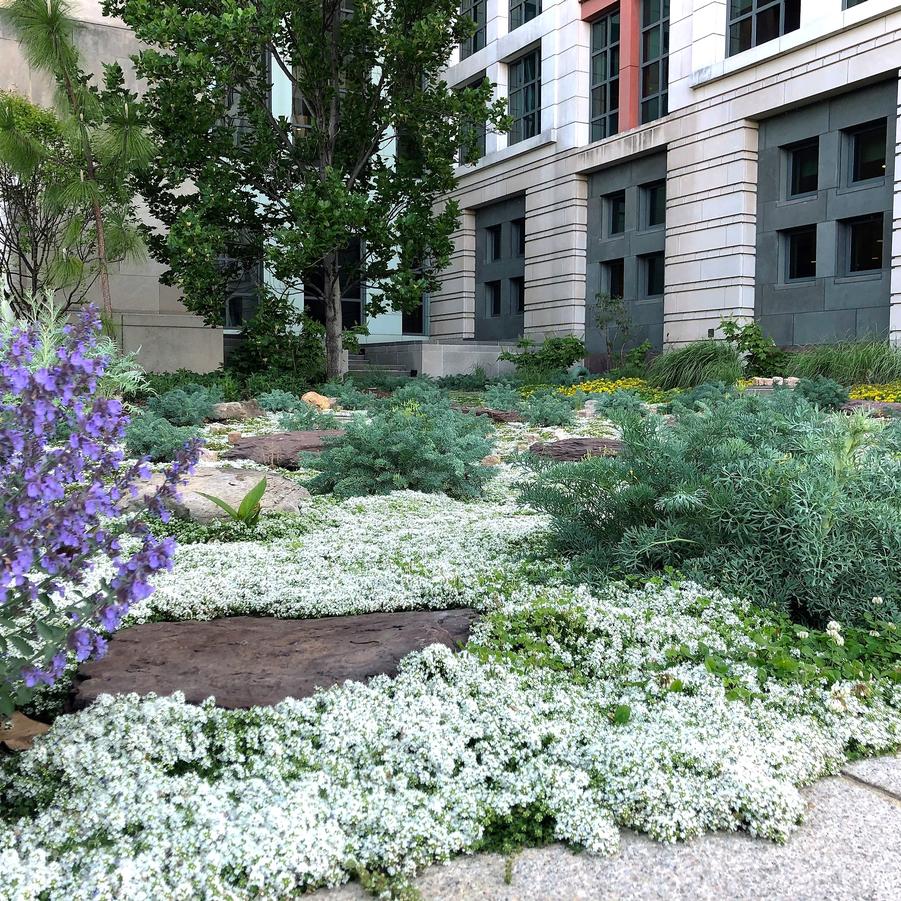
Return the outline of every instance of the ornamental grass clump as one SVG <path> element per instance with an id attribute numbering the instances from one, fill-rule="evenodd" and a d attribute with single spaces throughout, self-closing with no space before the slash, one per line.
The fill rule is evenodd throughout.
<path id="1" fill-rule="evenodd" d="M 872 611 L 874 598 L 880 598 L 881 617 L 901 622 L 901 429 L 864 416 L 827 415 L 791 392 L 779 392 L 771 399 L 754 396 L 724 398 L 715 408 L 694 412 L 681 408 L 670 426 L 657 416 L 625 418 L 622 426 L 624 448 L 617 457 L 549 467 L 523 492 L 526 503 L 552 515 L 559 543 L 591 568 L 610 574 L 652 573 L 671 567 L 730 593 L 781 609 L 800 622 L 862 622 Z"/>
<path id="2" fill-rule="evenodd" d="M 485 436 L 492 427 L 483 419 L 462 414 L 440 405 L 423 406 L 410 398 L 401 405 L 392 405 L 373 415 L 369 421 L 358 419 L 348 424 L 344 436 L 328 444 L 321 454 L 309 456 L 308 465 L 320 472 L 309 485 L 310 490 L 321 493 L 332 492 L 339 497 L 387 493 L 406 489 L 428 493 L 442 492 L 456 498 L 473 498 L 479 496 L 491 470 L 479 463 L 490 452 L 492 446 Z"/>
<path id="3" fill-rule="evenodd" d="M 52 362 L 35 370 L 31 365 L 39 340 L 35 327 L 14 329 L 5 339 L 0 356 L 0 715 L 27 702 L 38 685 L 50 685 L 62 674 L 70 651 L 79 661 L 102 654 L 107 644 L 103 633 L 113 632 L 131 605 L 152 593 L 149 581 L 153 574 L 170 566 L 174 542 L 154 539 L 137 516 L 111 523 L 121 512 L 121 503 L 149 473 L 143 463 L 124 467 L 121 446 L 127 422 L 120 402 L 97 395 L 107 358 L 94 355 L 100 337 L 97 317 L 90 311 L 67 330 Z M 149 510 L 165 518 L 163 500 L 174 495 L 180 478 L 196 460 L 198 445 L 189 443 L 166 473 L 164 484 L 148 501 Z M 137 551 L 126 553 L 119 538 L 125 533 L 137 540 Z M 59 444 L 54 439 L 59 433 L 68 436 Z M 104 575 L 94 578 L 103 561 Z"/>
<path id="4" fill-rule="evenodd" d="M 872 384 L 885 384 L 901 380 L 901 349 L 883 339 L 849 341 L 813 346 L 788 355 L 788 361 L 785 371 L 787 375 L 803 378 L 825 377 L 833 379 L 847 386 L 863 383 Z"/>
<path id="5" fill-rule="evenodd" d="M 680 348 L 666 352 L 655 358 L 649 367 L 648 380 L 652 385 L 665 390 L 680 388 L 692 388 L 702 384 L 720 382 L 734 385 L 743 375 L 742 360 L 736 348 L 728 342 L 713 340 L 703 340 L 690 343 Z"/>

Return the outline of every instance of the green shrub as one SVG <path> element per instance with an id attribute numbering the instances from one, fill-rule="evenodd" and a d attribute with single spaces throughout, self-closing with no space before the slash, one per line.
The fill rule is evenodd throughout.
<path id="1" fill-rule="evenodd" d="M 279 427 L 285 431 L 306 431 L 338 428 L 339 422 L 335 415 L 329 411 L 321 411 L 313 406 L 303 403 L 295 410 L 284 413 L 278 417 Z"/>
<path id="2" fill-rule="evenodd" d="M 196 428 L 185 426 L 179 427 L 152 412 L 144 412 L 133 418 L 126 429 L 125 442 L 126 450 L 131 457 L 146 457 L 155 462 L 166 462 L 172 460 L 179 448 L 192 439 L 198 437 L 199 433 Z"/>
<path id="3" fill-rule="evenodd" d="M 666 408 L 666 413 L 673 413 L 683 409 L 697 412 L 704 408 L 713 408 L 726 399 L 737 396 L 737 388 L 733 385 L 727 385 L 721 382 L 715 383 L 705 383 L 675 396 Z"/>
<path id="4" fill-rule="evenodd" d="M 726 337 L 736 348 L 745 361 L 745 374 L 751 377 L 758 376 L 769 377 L 783 375 L 787 364 L 788 354 L 776 345 L 772 338 L 765 335 L 759 323 L 755 321 L 740 325 L 733 320 L 722 320 L 720 327 Z"/>
<path id="5" fill-rule="evenodd" d="M 895 347 L 884 340 L 861 340 L 814 346 L 789 355 L 785 374 L 802 378 L 827 377 L 847 386 L 858 384 L 883 384 L 901 380 L 901 348 Z"/>
<path id="6" fill-rule="evenodd" d="M 481 466 L 480 462 L 490 451 L 491 446 L 485 436 L 492 427 L 483 419 L 436 407 L 415 411 L 395 406 L 376 413 L 369 422 L 359 418 L 348 425 L 344 436 L 330 443 L 318 456 L 311 454 L 307 464 L 319 470 L 319 474 L 309 485 L 311 490 L 322 493 L 331 492 L 340 497 L 389 493 L 396 490 L 412 490 L 430 493 L 444 493 L 457 498 L 477 497 L 491 474 L 490 468 Z"/>
<path id="7" fill-rule="evenodd" d="M 377 399 L 373 394 L 364 392 L 358 389 L 351 380 L 345 381 L 335 381 L 326 383 L 320 387 L 319 392 L 325 396 L 335 398 L 342 409 L 349 410 L 364 410 L 372 407 Z"/>
<path id="8" fill-rule="evenodd" d="M 701 582 L 779 609 L 802 622 L 820 624 L 834 618 L 842 622 L 862 622 L 873 610 L 873 598 L 885 598 L 879 610 L 882 619 L 901 619 L 901 430 L 861 415 L 828 415 L 786 390 L 770 398 L 751 395 L 725 399 L 712 410 L 697 414 L 683 410 L 673 425 L 666 427 L 658 416 L 628 418 L 623 425 L 624 450 L 617 457 L 546 467 L 524 491 L 525 502 L 551 515 L 559 544 L 578 558 L 581 565 L 608 575 L 643 575 L 672 567 Z"/>
<path id="9" fill-rule="evenodd" d="M 512 362 L 519 376 L 533 379 L 530 384 L 535 384 L 534 377 L 538 375 L 544 376 L 549 373 L 564 373 L 574 364 L 584 359 L 586 351 L 584 341 L 574 336 L 549 336 L 537 348 L 533 341 L 525 339 L 519 342 L 520 353 L 503 352 L 499 356 L 499 360 Z"/>
<path id="10" fill-rule="evenodd" d="M 525 419 L 531 424 L 547 427 L 564 427 L 571 426 L 574 421 L 573 403 L 578 400 L 564 397 L 557 393 L 544 391 L 534 393 L 521 404 L 521 411 Z"/>
<path id="11" fill-rule="evenodd" d="M 134 400 L 164 394 L 169 391 L 197 385 L 218 391 L 224 401 L 236 401 L 248 396 L 243 393 L 242 383 L 236 375 L 228 371 L 219 370 L 206 373 L 199 373 L 183 369 L 172 372 L 160 373 L 147 373 L 146 378 L 147 384 L 145 390 L 128 395 Z"/>
<path id="12" fill-rule="evenodd" d="M 484 402 L 486 406 L 492 409 L 504 411 L 515 411 L 519 409 L 523 401 L 522 393 L 510 382 L 502 382 L 490 385 L 484 393 Z"/>
<path id="13" fill-rule="evenodd" d="M 609 393 L 601 393 L 586 395 L 585 399 L 590 400 L 594 403 L 596 414 L 603 417 L 612 419 L 618 422 L 624 415 L 634 415 L 643 416 L 647 414 L 648 410 L 641 398 L 632 391 L 619 389 Z"/>
<path id="14" fill-rule="evenodd" d="M 389 407 L 403 407 L 412 409 L 433 407 L 450 408 L 450 399 L 448 394 L 429 380 L 423 379 L 414 379 L 409 381 L 402 387 L 396 390 L 391 397 L 384 400 L 383 405 Z"/>
<path id="15" fill-rule="evenodd" d="M 346 379 L 353 382 L 358 387 L 386 391 L 394 391 L 410 381 L 410 375 L 399 375 L 377 370 L 358 372 L 347 372 Z M 420 379 L 425 380 L 421 375 Z"/>
<path id="16" fill-rule="evenodd" d="M 222 398 L 215 388 L 211 389 L 195 384 L 187 384 L 184 388 L 174 389 L 150 399 L 147 406 L 149 411 L 167 420 L 175 426 L 193 426 L 202 424 L 212 413 L 214 405 Z"/>
<path id="17" fill-rule="evenodd" d="M 704 340 L 691 343 L 680 348 L 662 354 L 651 362 L 648 374 L 648 382 L 665 390 L 677 388 L 690 388 L 707 383 L 723 382 L 734 385 L 742 376 L 742 364 L 738 353 L 734 347 L 726 341 Z"/>
<path id="18" fill-rule="evenodd" d="M 437 385 L 446 390 L 471 391 L 483 391 L 488 385 L 489 381 L 484 369 L 481 367 L 477 367 L 470 373 L 464 374 L 448 375 L 440 377 L 436 380 Z"/>
<path id="19" fill-rule="evenodd" d="M 276 389 L 259 395 L 256 399 L 262 409 L 268 412 L 291 412 L 300 409 L 306 405 L 296 394 L 278 389 Z"/>
<path id="20" fill-rule="evenodd" d="M 812 379 L 801 379 L 794 390 L 812 404 L 824 410 L 836 410 L 849 401 L 849 390 L 832 379 L 821 376 L 817 376 Z"/>

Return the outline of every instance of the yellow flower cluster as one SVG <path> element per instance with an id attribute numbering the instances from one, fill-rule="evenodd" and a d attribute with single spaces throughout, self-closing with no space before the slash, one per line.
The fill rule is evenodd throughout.
<path id="1" fill-rule="evenodd" d="M 854 386 L 849 393 L 852 400 L 862 400 L 886 402 L 901 402 L 901 381 L 878 385 L 876 384 L 863 384 Z"/>
<path id="2" fill-rule="evenodd" d="M 573 386 L 560 389 L 560 393 L 571 397 L 579 392 L 592 393 L 612 393 L 618 390 L 624 390 L 633 392 L 649 403 L 662 403 L 669 399 L 669 393 L 651 386 L 646 380 L 639 378 L 606 379 L 598 378 Z"/>

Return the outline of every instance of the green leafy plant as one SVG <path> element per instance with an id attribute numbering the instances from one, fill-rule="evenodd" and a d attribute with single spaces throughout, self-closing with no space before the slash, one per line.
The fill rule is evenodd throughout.
<path id="1" fill-rule="evenodd" d="M 801 379 L 794 390 L 812 404 L 824 410 L 836 410 L 848 402 L 849 398 L 849 390 L 834 380 L 820 375 L 810 379 Z"/>
<path id="2" fill-rule="evenodd" d="M 397 490 L 411 490 L 429 493 L 443 493 L 462 499 L 477 497 L 491 474 L 490 468 L 481 466 L 480 462 L 490 451 L 491 445 L 485 437 L 491 427 L 483 418 L 464 415 L 452 410 L 433 407 L 423 409 L 412 406 L 408 407 L 391 407 L 376 413 L 369 421 L 359 418 L 347 425 L 344 436 L 328 443 L 319 455 L 308 455 L 307 464 L 320 472 L 309 485 L 310 490 L 321 493 L 331 492 L 340 497 L 387 493 Z"/>
<path id="3" fill-rule="evenodd" d="M 643 416 L 647 414 L 648 410 L 641 398 L 632 391 L 624 390 L 617 390 L 612 392 L 586 395 L 586 398 L 594 403 L 596 414 L 618 422 L 622 416 L 633 415 Z"/>
<path id="4" fill-rule="evenodd" d="M 449 390 L 472 391 L 479 391 L 483 390 L 488 386 L 489 380 L 484 368 L 480 367 L 476 367 L 471 373 L 448 375 L 439 377 L 436 381 L 439 387 Z"/>
<path id="5" fill-rule="evenodd" d="M 213 503 L 228 515 L 230 519 L 252 530 L 257 526 L 262 512 L 262 500 L 267 487 L 267 481 L 264 477 L 252 488 L 246 494 L 236 509 L 220 498 L 203 492 L 197 493 Z"/>
<path id="6" fill-rule="evenodd" d="M 662 389 L 690 388 L 710 382 L 736 383 L 743 375 L 741 360 L 735 347 L 726 341 L 703 340 L 688 344 L 680 348 L 663 353 L 651 362 L 648 372 L 648 382 Z"/>
<path id="7" fill-rule="evenodd" d="M 184 388 L 172 389 L 164 394 L 151 398 L 148 403 L 148 410 L 176 426 L 194 426 L 202 424 L 212 413 L 214 405 L 219 401 L 220 396 L 216 390 L 197 385 L 187 384 Z"/>
<path id="8" fill-rule="evenodd" d="M 602 336 L 606 358 L 606 369 L 610 370 L 625 365 L 625 349 L 632 330 L 632 317 L 622 297 L 612 295 L 606 292 L 599 292 L 595 297 L 595 322 Z"/>
<path id="9" fill-rule="evenodd" d="M 373 406 L 378 398 L 373 394 L 362 391 L 350 380 L 343 381 L 331 381 L 321 386 L 319 392 L 325 396 L 335 398 L 342 409 L 349 410 L 365 410 Z"/>
<path id="10" fill-rule="evenodd" d="M 578 557 L 582 565 L 609 575 L 646 574 L 672 567 L 701 582 L 779 609 L 804 623 L 861 622 L 873 612 L 873 598 L 885 598 L 880 611 L 884 619 L 901 619 L 901 457 L 898 452 L 901 431 L 862 415 L 828 415 L 787 390 L 769 398 L 751 395 L 725 398 L 712 409 L 697 413 L 682 409 L 671 426 L 664 426 L 657 416 L 627 418 L 622 425 L 624 447 L 618 457 L 549 467 L 523 493 L 529 505 L 550 514 L 561 546 Z"/>
<path id="11" fill-rule="evenodd" d="M 275 390 L 261 394 L 256 399 L 262 409 L 268 412 L 291 412 L 300 409 L 305 405 L 296 394 L 278 389 Z"/>
<path id="12" fill-rule="evenodd" d="M 783 375 L 787 365 L 788 354 L 777 346 L 771 338 L 765 335 L 758 321 L 751 321 L 743 325 L 730 318 L 720 322 L 720 328 L 729 342 L 733 344 L 744 360 L 746 375 L 768 377 Z"/>
<path id="13" fill-rule="evenodd" d="M 173 460 L 180 449 L 189 441 L 199 436 L 198 429 L 191 427 L 177 427 L 167 420 L 151 412 L 144 412 L 132 418 L 126 429 L 125 444 L 127 452 L 133 457 L 147 457 L 154 462 L 165 462 Z"/>
<path id="14" fill-rule="evenodd" d="M 555 379 L 576 363 L 584 359 L 586 351 L 584 341 L 576 336 L 551 336 L 544 339 L 541 345 L 536 347 L 536 343 L 526 338 L 519 342 L 520 353 L 502 352 L 499 356 L 499 360 L 513 363 L 518 376 L 522 379 L 526 379 L 533 384 L 537 382 L 536 377 L 543 379 L 552 373 Z"/>

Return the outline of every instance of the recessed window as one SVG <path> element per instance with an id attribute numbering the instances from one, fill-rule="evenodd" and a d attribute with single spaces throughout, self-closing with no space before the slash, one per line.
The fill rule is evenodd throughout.
<path id="1" fill-rule="evenodd" d="M 610 195 L 606 199 L 607 210 L 608 214 L 609 234 L 611 236 L 623 234 L 625 231 L 626 209 L 626 199 L 624 190 Z"/>
<path id="2" fill-rule="evenodd" d="M 607 14 L 591 23 L 591 140 L 595 141 L 617 134 L 619 126 L 619 81 L 620 59 L 620 14 L 618 10 Z"/>
<path id="3" fill-rule="evenodd" d="M 645 204 L 645 221 L 647 229 L 666 225 L 666 181 L 661 181 L 647 186 L 643 189 Z"/>
<path id="4" fill-rule="evenodd" d="M 847 9 L 852 8 L 866 1 L 867 0 L 845 0 L 844 4 L 844 8 Z"/>
<path id="5" fill-rule="evenodd" d="M 540 134 L 540 56 L 537 48 L 510 64 L 509 95 L 509 112 L 512 122 L 507 142 L 511 145 Z"/>
<path id="6" fill-rule="evenodd" d="M 729 0 L 729 20 L 728 53 L 732 55 L 771 41 L 800 27 L 800 12 L 801 0 Z"/>
<path id="7" fill-rule="evenodd" d="M 485 295 L 487 315 L 491 317 L 499 317 L 501 314 L 501 281 L 485 282 Z"/>
<path id="8" fill-rule="evenodd" d="M 520 218 L 512 221 L 511 225 L 512 229 L 512 249 L 513 255 L 521 258 L 525 256 L 526 231 L 524 218 Z"/>
<path id="9" fill-rule="evenodd" d="M 509 11 L 509 24 L 508 29 L 511 31 L 519 27 L 537 16 L 541 11 L 541 3 L 537 0 L 510 0 Z"/>
<path id="10" fill-rule="evenodd" d="M 797 197 L 815 193 L 818 189 L 819 159 L 819 139 L 797 145 L 789 149 L 790 173 L 789 197 Z"/>
<path id="11" fill-rule="evenodd" d="M 502 228 L 500 224 L 486 228 L 486 262 L 493 262 L 501 259 L 502 255 Z"/>
<path id="12" fill-rule="evenodd" d="M 812 279 L 816 277 L 817 248 L 817 225 L 811 225 L 785 232 L 787 267 L 787 281 Z"/>
<path id="13" fill-rule="evenodd" d="M 475 29 L 473 33 L 461 43 L 461 58 L 465 58 L 482 49 L 486 46 L 486 6 L 487 0 L 461 0 L 461 14 L 464 19 L 472 20 Z"/>
<path id="14" fill-rule="evenodd" d="M 884 262 L 884 217 L 881 213 L 845 222 L 848 236 L 848 269 L 850 273 L 863 273 L 882 269 Z"/>
<path id="15" fill-rule="evenodd" d="M 510 278 L 511 305 L 514 313 L 521 314 L 525 311 L 525 298 L 524 279 L 521 277 Z"/>
<path id="16" fill-rule="evenodd" d="M 484 156 L 486 152 L 486 122 L 478 122 L 466 123 L 462 130 L 462 139 L 458 154 L 458 164 L 463 164 L 474 161 Z M 457 90 L 481 88 L 485 80 L 484 73 Z"/>
<path id="17" fill-rule="evenodd" d="M 617 259 L 606 262 L 602 264 L 602 279 L 601 283 L 605 292 L 614 298 L 622 298 L 625 292 L 624 277 L 624 259 Z"/>
<path id="18" fill-rule="evenodd" d="M 859 182 L 884 177 L 886 173 L 887 141 L 887 124 L 885 119 L 856 130 L 851 133 L 852 151 L 852 182 Z"/>
<path id="19" fill-rule="evenodd" d="M 668 111 L 669 49 L 669 28 L 670 0 L 642 0 L 641 61 L 641 123 L 648 123 L 666 115 Z"/>
<path id="20" fill-rule="evenodd" d="M 662 252 L 644 256 L 641 260 L 644 278 L 644 296 L 649 298 L 663 295 L 665 286 L 665 256 Z"/>

